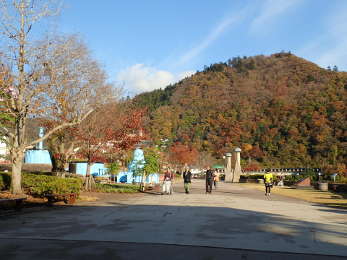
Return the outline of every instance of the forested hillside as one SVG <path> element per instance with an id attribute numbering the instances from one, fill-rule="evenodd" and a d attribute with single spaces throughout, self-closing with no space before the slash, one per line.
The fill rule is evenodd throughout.
<path id="1" fill-rule="evenodd" d="M 262 166 L 269 165 L 279 167 L 323 167 L 330 171 L 343 171 L 347 163 L 347 73 L 334 70 L 323 69 L 312 63 L 289 53 L 279 53 L 268 56 L 262 56 L 235 58 L 224 63 L 214 64 L 174 85 L 164 89 L 138 95 L 133 100 L 137 106 L 148 107 L 148 130 L 155 143 L 160 144 L 162 139 L 168 139 L 170 144 L 177 143 L 185 144 L 202 152 L 209 152 L 217 158 L 236 147 L 242 147 L 242 158 L 254 165 L 256 161 Z"/>

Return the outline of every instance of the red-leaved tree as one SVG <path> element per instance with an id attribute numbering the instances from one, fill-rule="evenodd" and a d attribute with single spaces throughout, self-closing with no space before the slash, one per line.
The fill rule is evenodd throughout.
<path id="1" fill-rule="evenodd" d="M 110 153 L 117 153 L 128 150 L 145 138 L 142 129 L 144 115 L 144 111 L 142 110 L 121 109 L 119 104 L 110 104 L 91 114 L 75 131 L 74 135 L 78 145 L 77 155 L 87 161 L 87 171 L 86 176 L 85 189 L 89 190 L 93 188 L 93 180 L 90 174 L 90 169 L 94 162 L 105 162 Z"/>
<path id="2" fill-rule="evenodd" d="M 195 164 L 198 158 L 199 153 L 195 148 L 179 143 L 174 143 L 170 148 L 170 160 L 175 163 L 181 166 Z"/>

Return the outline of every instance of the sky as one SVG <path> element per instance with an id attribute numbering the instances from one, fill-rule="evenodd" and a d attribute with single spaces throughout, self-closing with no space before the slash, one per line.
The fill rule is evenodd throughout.
<path id="1" fill-rule="evenodd" d="M 110 81 L 122 87 L 129 96 L 159 88 L 163 88 L 182 79 L 211 64 L 224 61 L 237 56 L 269 55 L 281 51 L 288 51 L 315 63 L 324 68 L 336 65 L 340 71 L 347 71 L 347 0 L 214 0 L 170 0 L 65 0 L 64 8 L 58 19 L 59 31 L 68 34 L 78 34 L 85 42 L 91 51 L 94 58 L 100 62 L 107 72 Z"/>

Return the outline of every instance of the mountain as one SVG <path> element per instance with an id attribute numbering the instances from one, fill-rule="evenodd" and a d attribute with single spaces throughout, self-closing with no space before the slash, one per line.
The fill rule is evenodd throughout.
<path id="1" fill-rule="evenodd" d="M 147 128 L 155 143 L 160 144 L 161 139 L 168 139 L 170 144 L 176 142 L 189 145 L 202 152 L 207 152 L 219 157 L 236 147 L 241 147 L 243 160 L 257 162 L 263 166 L 284 167 L 324 167 L 328 169 L 342 171 L 347 164 L 347 73 L 320 68 L 315 64 L 291 54 L 282 52 L 268 56 L 238 57 L 223 63 L 217 63 L 207 67 L 188 78 L 162 89 L 140 94 L 132 100 L 137 107 L 147 107 L 149 118 Z"/>

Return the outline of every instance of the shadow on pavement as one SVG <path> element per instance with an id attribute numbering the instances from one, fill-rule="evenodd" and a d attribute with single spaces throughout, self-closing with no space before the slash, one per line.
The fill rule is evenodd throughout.
<path id="1" fill-rule="evenodd" d="M 314 206 L 316 206 L 320 207 L 319 210 L 320 211 L 335 213 L 342 214 L 347 214 L 347 204 L 343 204 L 343 206 L 340 205 L 342 204 L 335 205 L 337 204 L 332 203 L 330 204 L 323 204 L 325 205 L 319 204 L 314 204 Z M 347 218 L 346 219 L 347 221 Z"/>
<path id="2" fill-rule="evenodd" d="M 0 238 L 1 248 L 12 248 L 12 250 L 7 250 L 1 255 L 5 259 L 10 260 L 14 259 L 18 260 L 37 259 L 54 259 L 75 260 L 96 259 L 130 260 L 134 259 L 169 260 L 173 259 L 178 260 L 235 260 L 260 260 L 271 259 L 292 260 L 296 259 L 313 260 L 321 260 L 325 259 L 332 260 L 339 260 L 345 258 L 336 256 L 322 256 L 310 254 L 300 254 L 237 249 L 232 249 L 208 247 L 156 244 L 150 243 L 103 242 L 85 241 L 37 240 L 29 240 L 19 239 L 15 241 L 8 240 L 4 241 Z M 21 250 L 21 255 L 15 252 Z M 46 250 L 42 250 L 43 244 Z"/>
<path id="3" fill-rule="evenodd" d="M 298 259 L 339 259 L 330 255 L 347 256 L 347 226 L 317 223 L 286 218 L 280 215 L 248 210 L 244 210 L 222 207 L 155 205 L 140 205 L 128 204 L 124 201 L 109 201 L 103 206 L 55 206 L 47 211 L 19 215 L 9 218 L 1 218 L 0 241 L 1 259 L 81 259 L 87 255 L 92 255 L 105 258 L 111 256 L 116 259 L 229 259 L 232 255 L 236 259 L 275 259 L 279 257 L 283 259 L 297 259 L 297 253 L 305 253 Z M 162 200 L 171 200 L 170 196 L 164 196 Z M 325 257 L 313 254 L 321 254 Z"/>

